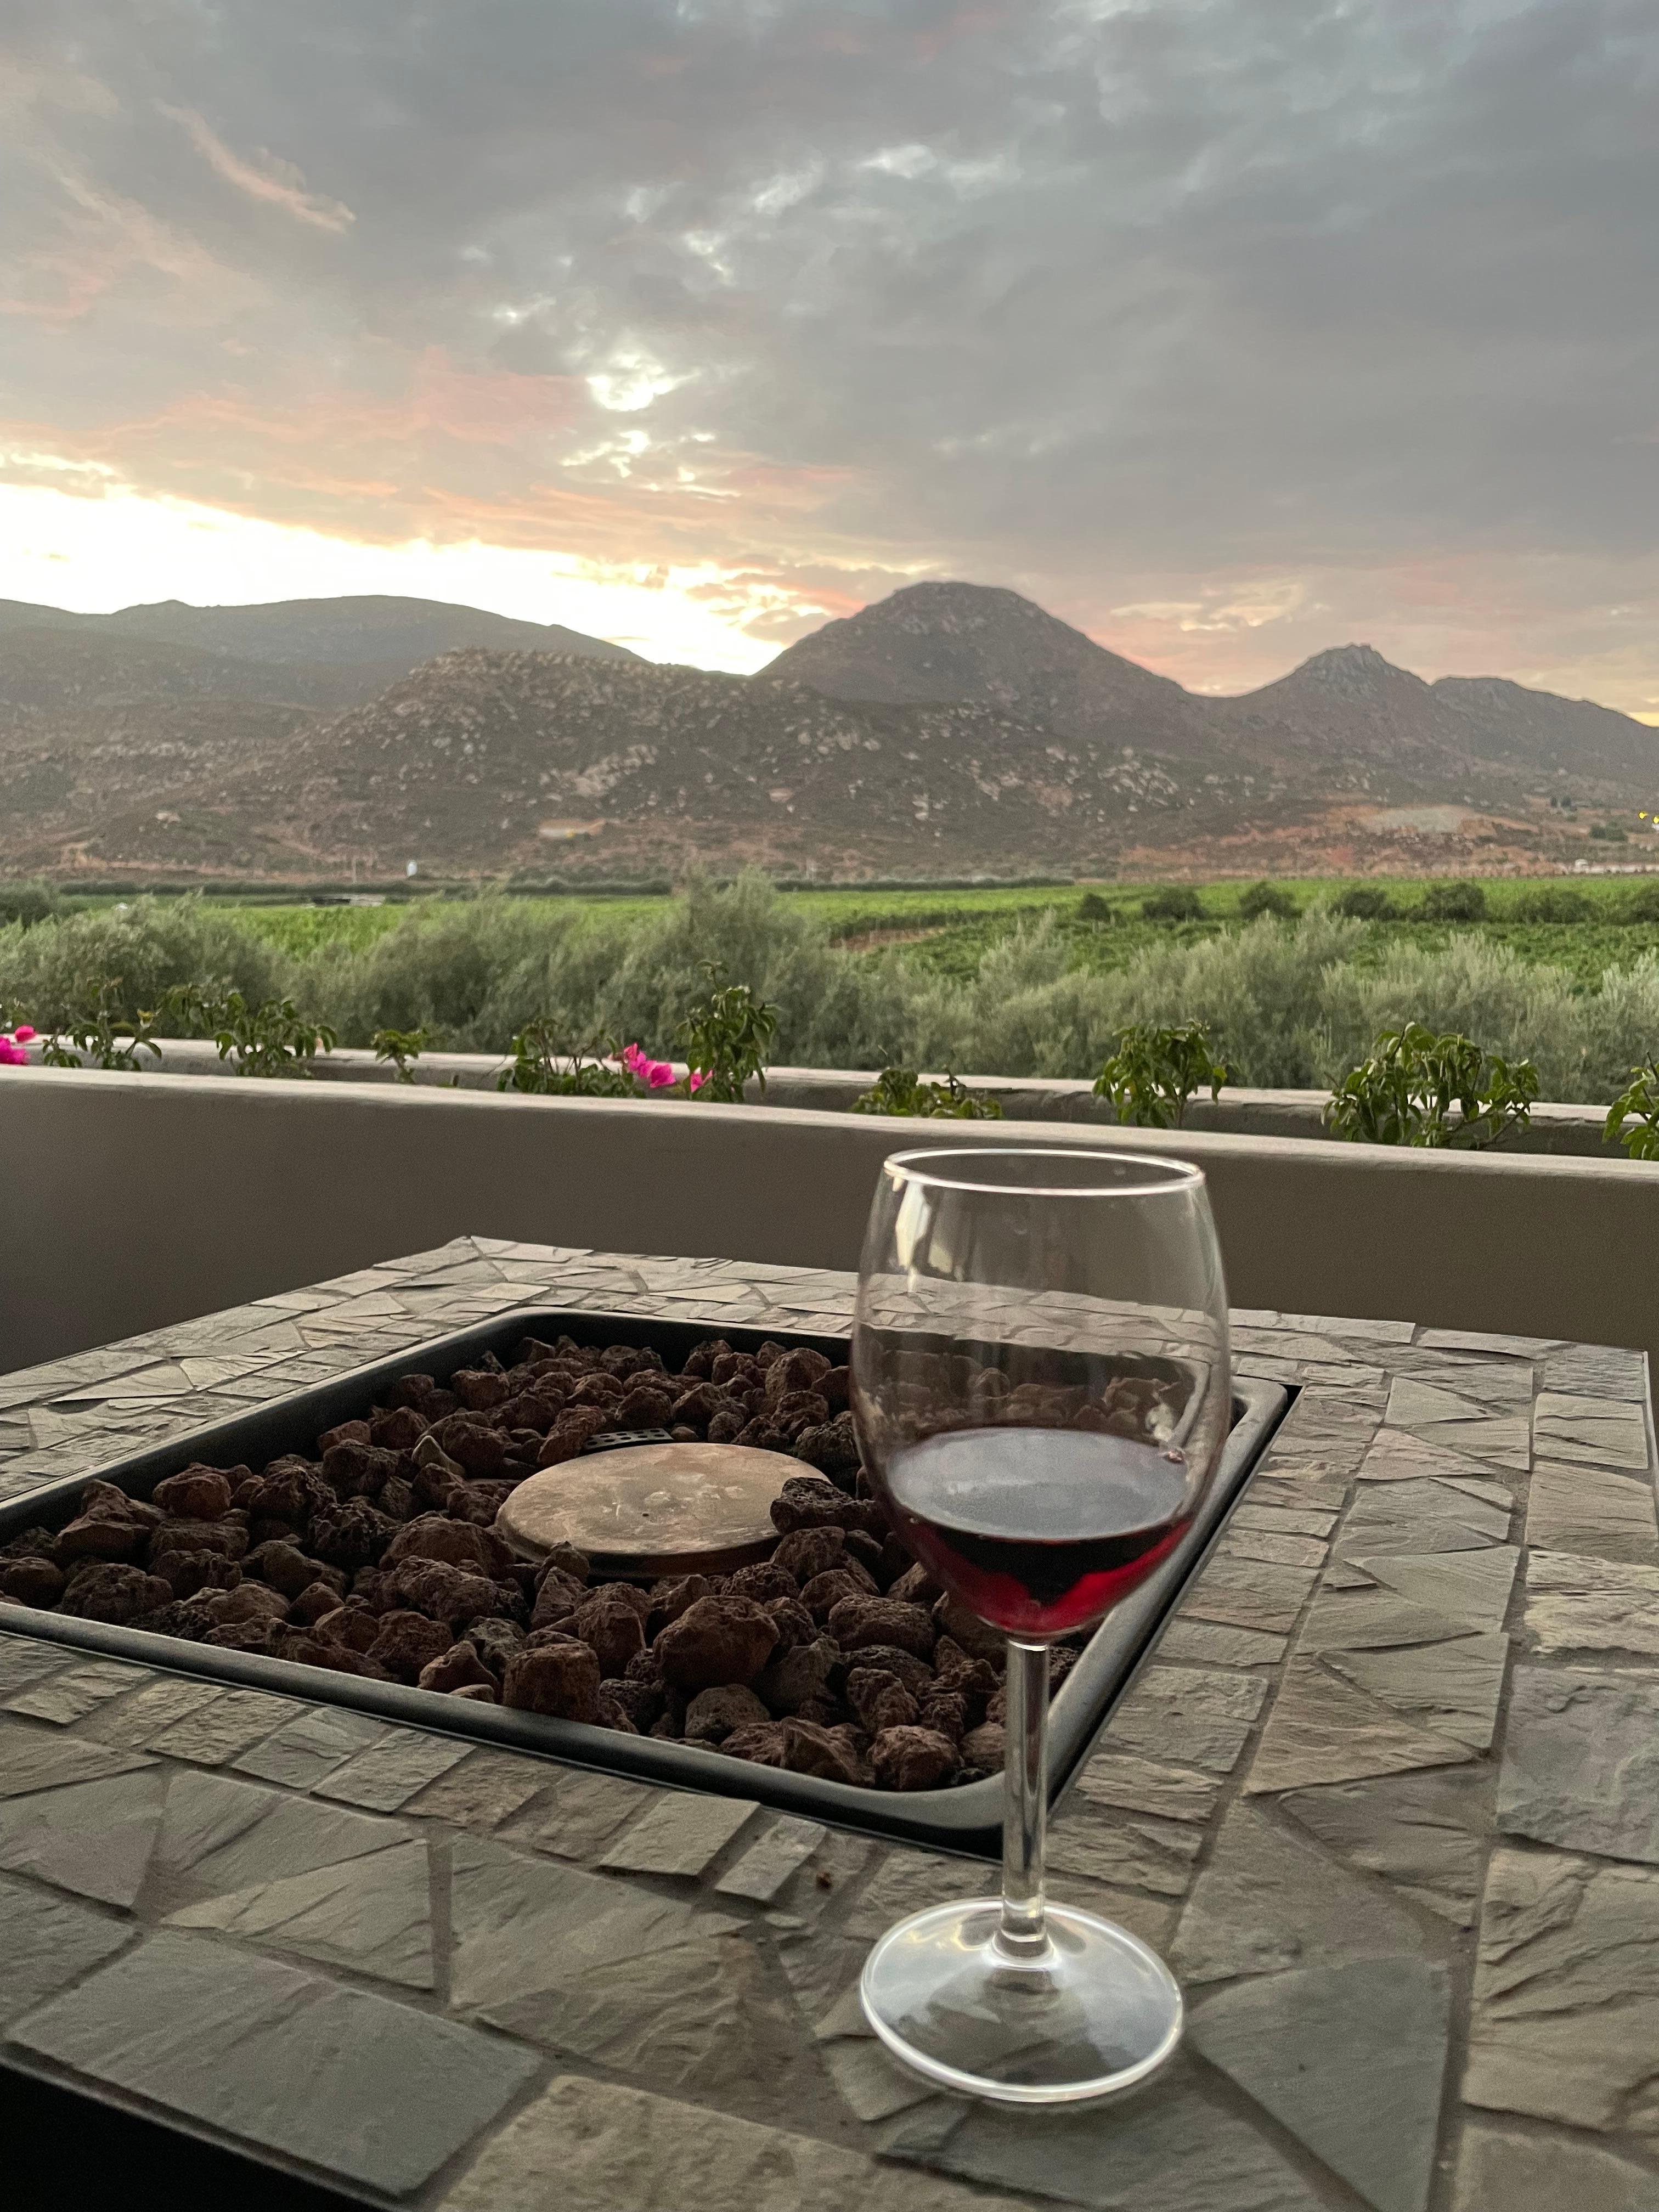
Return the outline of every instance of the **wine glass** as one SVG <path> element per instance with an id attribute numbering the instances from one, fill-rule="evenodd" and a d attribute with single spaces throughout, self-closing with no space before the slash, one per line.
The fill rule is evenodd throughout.
<path id="1" fill-rule="evenodd" d="M 865 1462 L 900 1534 L 945 1591 L 1006 1638 L 1005 1827 L 1001 1897 L 934 1906 L 891 1928 L 868 1956 L 860 1984 L 864 2009 L 879 2039 L 910 2069 L 957 2091 L 1018 2104 L 1102 2098 L 1146 2079 L 1179 2043 L 1184 2008 L 1177 1983 L 1153 1951 L 1128 1932 L 1083 1911 L 1045 1904 L 1043 1882 L 1049 1644 L 1097 1624 L 1175 1547 L 1212 1481 L 1231 1418 L 1225 1298 L 1220 1255 L 1201 1171 L 1170 1158 L 1044 1146 L 917 1151 L 886 1159 L 872 1204 L 863 1254 L 851 1359 L 852 1401 Z"/>

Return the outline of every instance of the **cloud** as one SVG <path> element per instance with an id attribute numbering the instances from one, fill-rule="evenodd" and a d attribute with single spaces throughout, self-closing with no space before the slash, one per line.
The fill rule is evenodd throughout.
<path id="1" fill-rule="evenodd" d="M 345 204 L 307 191 L 301 173 L 293 165 L 262 149 L 263 167 L 237 156 L 195 110 L 160 104 L 160 112 L 183 129 L 204 160 L 223 179 L 252 198 L 278 207 L 299 221 L 324 230 L 338 233 L 346 229 L 356 218 Z"/>
<path id="2" fill-rule="evenodd" d="M 919 575 L 962 574 L 1024 590 L 1116 647 L 1206 688 L 1244 689 L 1318 647 L 1358 635 L 1425 670 L 1533 675 L 1648 712 L 1659 691 L 1659 443 L 1656 443 L 1659 39 L 1650 0 L 478 0 L 463 10 L 312 0 L 197 4 L 11 0 L 6 80 L 30 87 L 0 136 L 0 294 L 18 304 L 8 332 L 7 443 L 115 470 L 138 492 L 374 545 L 471 543 L 702 580 L 748 642 L 781 643 L 851 599 Z"/>

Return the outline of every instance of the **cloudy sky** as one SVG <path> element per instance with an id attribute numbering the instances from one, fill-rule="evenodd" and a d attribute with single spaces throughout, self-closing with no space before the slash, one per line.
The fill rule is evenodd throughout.
<path id="1" fill-rule="evenodd" d="M 748 669 L 817 623 L 921 577 L 956 576 L 1018 587 L 1111 646 L 1203 690 L 1245 690 L 1324 646 L 1361 637 L 1424 674 L 1501 672 L 1659 718 L 1659 21 L 1653 0 L 8 0 L 0 27 L 0 594 L 90 608 L 172 596 L 218 601 L 372 589 L 462 599 L 621 637 L 655 656 Z"/>

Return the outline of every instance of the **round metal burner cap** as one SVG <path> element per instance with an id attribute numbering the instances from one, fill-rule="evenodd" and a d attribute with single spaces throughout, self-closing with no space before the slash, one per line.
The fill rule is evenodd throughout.
<path id="1" fill-rule="evenodd" d="M 724 1573 L 769 1556 L 778 1535 L 769 1510 L 787 1480 L 808 1469 L 789 1455 L 732 1444 L 669 1442 L 588 1453 L 531 1475 L 513 1492 L 500 1509 L 495 1528 L 520 1557 L 538 1561 L 558 1544 L 571 1544 L 588 1556 L 595 1571 L 639 1581 L 693 1572 Z"/>

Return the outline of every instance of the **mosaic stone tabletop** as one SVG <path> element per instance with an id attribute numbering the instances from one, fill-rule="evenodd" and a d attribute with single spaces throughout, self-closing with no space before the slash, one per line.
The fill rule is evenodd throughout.
<path id="1" fill-rule="evenodd" d="M 1053 1893 L 1118 1917 L 1165 1953 L 1188 1993 L 1187 2044 L 1158 2081 L 1118 2105 L 1041 2116 L 951 2101 L 896 2070 L 862 2026 L 854 1984 L 867 1945 L 904 1911 L 990 1887 L 985 1865 L 878 1844 L 734 1799 L 668 1791 L 258 1691 L 233 1689 L 10 1636 L 0 1641 L 0 2025 L 5 2064 L 96 2092 L 363 2200 L 474 2212 L 960 2212 L 1059 2204 L 1148 2212 L 1652 2212 L 1659 2204 L 1659 1555 L 1645 1363 L 1635 1352 L 1332 1317 L 1237 1313 L 1236 1367 L 1300 1390 L 1228 1531 L 1079 1778 L 1052 1830 Z M 719 1261 L 634 1258 L 471 1239 L 0 1380 L 0 1498 L 9 1498 L 455 1328 L 533 1302 L 836 1333 L 848 1325 L 850 1277 Z"/>

